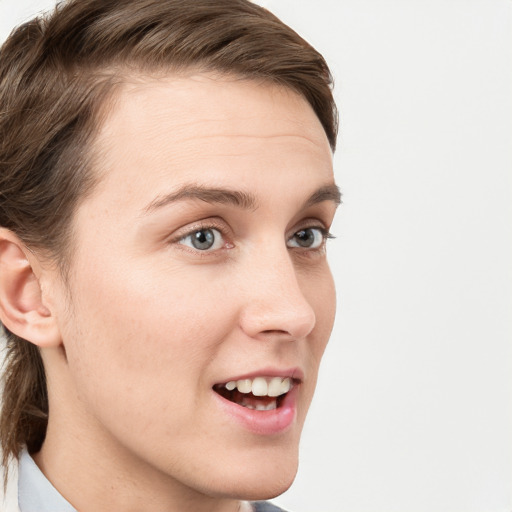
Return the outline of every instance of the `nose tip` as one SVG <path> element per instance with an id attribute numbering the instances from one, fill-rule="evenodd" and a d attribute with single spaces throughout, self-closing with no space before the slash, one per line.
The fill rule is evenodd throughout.
<path id="1" fill-rule="evenodd" d="M 291 290 L 289 285 L 285 291 L 267 288 L 263 297 L 252 298 L 242 312 L 240 322 L 243 331 L 251 338 L 267 338 L 271 336 L 295 340 L 307 337 L 314 328 L 316 321 L 316 316 L 313 309 L 295 281 Z"/>
<path id="2" fill-rule="evenodd" d="M 270 309 L 264 304 L 252 304 L 251 308 L 246 308 L 241 319 L 241 325 L 244 332 L 252 338 L 266 337 L 270 336 L 287 337 L 293 340 L 301 339 L 307 337 L 313 329 L 316 321 L 315 315 L 313 311 L 309 306 L 294 310 L 282 307 L 278 307 Z"/>

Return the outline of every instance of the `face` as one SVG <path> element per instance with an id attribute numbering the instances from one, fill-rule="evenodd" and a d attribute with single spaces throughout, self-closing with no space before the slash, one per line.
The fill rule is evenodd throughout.
<path id="1" fill-rule="evenodd" d="M 149 475 L 213 496 L 259 499 L 281 494 L 291 483 L 296 471 L 299 438 L 316 383 L 318 367 L 332 328 L 335 306 L 334 287 L 326 259 L 325 243 L 336 207 L 337 193 L 333 179 L 331 153 L 324 131 L 310 106 L 292 91 L 248 81 L 201 75 L 135 82 L 124 87 L 97 138 L 95 149 L 100 182 L 94 192 L 81 204 L 73 221 L 76 248 L 66 291 L 56 303 L 69 376 L 68 426 L 74 437 L 80 437 L 97 459 L 121 461 L 142 479 Z"/>

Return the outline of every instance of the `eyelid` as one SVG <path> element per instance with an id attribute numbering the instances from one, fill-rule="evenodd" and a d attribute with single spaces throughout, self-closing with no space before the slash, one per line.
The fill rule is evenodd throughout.
<path id="1" fill-rule="evenodd" d="M 229 235 L 229 228 L 227 227 L 225 222 L 218 218 L 214 217 L 207 217 L 209 218 L 200 219 L 189 223 L 175 230 L 169 237 L 169 241 L 170 243 L 179 241 L 185 237 L 197 231 L 207 229 L 215 229 L 219 231 L 224 235 Z"/>

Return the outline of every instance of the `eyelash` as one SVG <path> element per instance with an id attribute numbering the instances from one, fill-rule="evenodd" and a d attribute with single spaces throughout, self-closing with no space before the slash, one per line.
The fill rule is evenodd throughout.
<path id="1" fill-rule="evenodd" d="M 224 249 L 228 250 L 234 247 L 234 244 L 226 242 L 227 235 L 224 229 L 214 223 L 206 223 L 206 224 L 195 226 L 183 235 L 174 241 L 184 250 L 190 251 L 197 255 L 205 257 L 215 254 Z M 305 226 L 295 231 L 287 240 L 287 245 L 291 249 L 295 249 L 305 254 L 322 252 L 325 248 L 326 240 L 335 238 L 327 229 L 321 226 L 312 225 Z M 209 231 L 214 232 L 214 237 L 220 236 L 223 243 L 221 247 L 212 248 L 216 243 L 215 237 L 211 246 L 204 249 L 200 249 L 192 245 L 191 237 L 201 232 L 204 233 Z M 313 230 L 317 232 L 321 238 L 319 245 L 313 248 L 296 245 L 290 246 L 288 245 L 298 234 L 308 230 Z M 190 240 L 190 244 L 183 243 L 187 240 Z M 316 238 L 313 243 L 317 242 Z"/>

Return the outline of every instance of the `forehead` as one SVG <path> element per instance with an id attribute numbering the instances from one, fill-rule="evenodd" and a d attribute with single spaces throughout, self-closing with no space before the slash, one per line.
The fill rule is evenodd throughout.
<path id="1" fill-rule="evenodd" d="M 248 175 L 253 179 L 270 177 L 261 171 L 269 166 L 275 169 L 277 175 L 293 166 L 299 178 L 301 168 L 306 168 L 325 181 L 331 180 L 332 170 L 331 151 L 324 131 L 312 108 L 302 97 L 290 90 L 275 85 L 232 77 L 203 74 L 171 76 L 161 78 L 128 81 L 117 95 L 111 109 L 96 138 L 93 151 L 99 156 L 96 166 L 101 178 L 99 188 L 120 199 L 151 194 L 156 188 L 167 186 L 179 187 L 187 182 L 201 180 L 214 185 L 233 184 L 234 180 L 242 184 Z"/>

